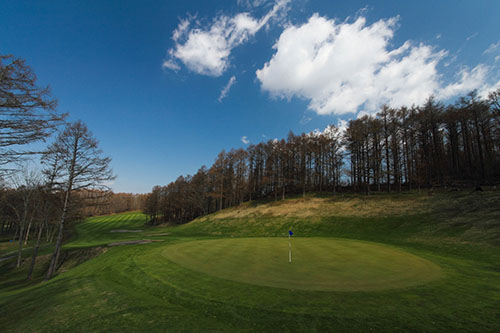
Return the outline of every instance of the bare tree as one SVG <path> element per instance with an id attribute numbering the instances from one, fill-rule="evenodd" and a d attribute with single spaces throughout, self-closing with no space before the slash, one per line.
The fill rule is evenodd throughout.
<path id="1" fill-rule="evenodd" d="M 62 166 L 59 155 L 54 155 L 53 158 L 49 159 L 49 165 L 46 165 L 46 169 L 44 170 L 45 182 L 44 186 L 39 190 L 42 205 L 41 214 L 43 214 L 41 224 L 40 222 L 36 243 L 33 251 L 32 258 L 28 272 L 27 280 L 31 280 L 31 279 L 39 249 L 42 233 L 44 228 L 48 228 L 49 219 L 55 219 L 55 215 L 57 214 L 57 210 L 58 202 L 55 200 L 57 196 L 53 191 L 57 177 L 61 171 Z M 46 154 L 51 154 L 50 150 L 44 153 Z"/>
<path id="2" fill-rule="evenodd" d="M 17 162 L 24 156 L 34 152 L 23 150 L 20 146 L 43 140 L 52 134 L 63 121 L 67 114 L 56 113 L 57 100 L 51 96 L 49 87 L 38 87 L 36 83 L 36 76 L 30 67 L 26 65 L 24 60 L 10 55 L 0 55 L 0 165 L 5 173 L 8 169 L 7 164 Z"/>
<path id="3" fill-rule="evenodd" d="M 36 213 L 38 204 L 40 183 L 40 177 L 34 170 L 25 170 L 22 175 L 16 175 L 12 178 L 12 182 L 16 189 L 14 194 L 17 196 L 17 200 L 12 200 L 12 197 L 8 202 L 8 204 L 14 212 L 18 220 L 19 226 L 19 240 L 18 253 L 16 267 L 19 268 L 21 264 L 23 245 L 23 239 L 25 245 L 28 238 L 30 228 Z"/>
<path id="4" fill-rule="evenodd" d="M 59 134 L 56 141 L 50 147 L 48 153 L 43 156 L 43 161 L 51 165 L 55 159 L 60 160 L 62 165 L 57 180 L 64 194 L 64 198 L 56 246 L 49 268 L 46 278 L 50 279 L 55 272 L 60 253 L 63 240 L 63 233 L 69 205 L 71 200 L 71 194 L 76 191 L 90 189 L 104 191 L 109 190 L 107 183 L 115 178 L 110 168 L 110 157 L 102 157 L 102 151 L 98 146 L 98 142 L 92 135 L 86 126 L 80 120 L 74 123 L 69 124 L 63 132 Z"/>

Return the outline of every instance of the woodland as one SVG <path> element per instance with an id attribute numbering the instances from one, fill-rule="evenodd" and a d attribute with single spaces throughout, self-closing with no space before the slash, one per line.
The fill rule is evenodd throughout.
<path id="1" fill-rule="evenodd" d="M 146 200 L 144 212 L 149 215 L 152 224 L 169 222 L 184 223 L 200 216 L 256 199 L 270 198 L 275 200 L 284 199 L 288 196 L 313 192 L 351 192 L 369 194 L 373 192 L 398 192 L 445 187 L 455 190 L 472 187 L 481 190 L 481 186 L 498 184 L 500 180 L 500 89 L 482 98 L 475 90 L 459 98 L 455 103 L 446 105 L 439 101 L 439 96 L 430 96 L 423 105 L 394 108 L 384 104 L 376 115 L 366 115 L 349 121 L 343 126 L 330 125 L 323 131 L 315 131 L 298 135 L 290 132 L 286 139 L 276 139 L 243 148 L 220 152 L 211 167 L 202 166 L 194 175 L 181 176 L 166 186 L 155 186 Z"/>

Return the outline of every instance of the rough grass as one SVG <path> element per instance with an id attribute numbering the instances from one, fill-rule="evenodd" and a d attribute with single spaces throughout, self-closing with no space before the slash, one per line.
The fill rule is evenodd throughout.
<path id="1" fill-rule="evenodd" d="M 447 331 L 452 332 L 465 331 L 500 332 L 500 255 L 498 231 L 499 211 L 499 191 L 486 192 L 426 193 L 334 197 L 324 196 L 291 199 L 281 202 L 255 202 L 197 220 L 184 226 L 144 228 L 145 217 L 138 213 L 116 215 L 91 219 L 77 226 L 75 238 L 66 244 L 65 250 L 84 251 L 116 241 L 140 240 L 145 237 L 164 241 L 147 244 L 113 247 L 100 255 L 77 265 L 47 282 L 41 282 L 45 263 L 41 259 L 32 282 L 24 282 L 25 268 L 16 271 L 10 261 L 0 263 L 0 332 L 79 331 L 83 332 L 164 331 L 381 331 Z M 422 284 L 395 289 L 360 291 L 323 291 L 277 288 L 222 278 L 168 258 L 170 246 L 187 246 L 188 242 L 230 239 L 235 242 L 245 240 L 237 238 L 286 236 L 288 228 L 293 228 L 295 235 L 305 239 L 335 237 L 356 243 L 360 240 L 384 244 L 390 248 L 419 257 L 440 267 L 442 277 Z M 143 233 L 110 233 L 114 229 L 143 230 Z M 227 249 L 216 257 L 223 261 L 225 256 L 231 256 L 232 249 Z M 289 206 L 293 200 L 302 205 L 299 211 Z M 248 209 L 261 209 L 265 214 L 243 212 Z M 68 262 L 81 262 L 77 257 Z M 310 216 L 300 217 L 301 212 Z M 279 215 L 275 209 L 283 209 Z M 219 214 L 230 214 L 223 218 Z"/>
<path id="2" fill-rule="evenodd" d="M 436 192 L 430 195 L 426 192 L 419 193 L 415 192 L 398 194 L 376 193 L 369 195 L 310 196 L 281 201 L 251 202 L 197 219 L 176 229 L 178 234 L 242 236 L 246 235 L 259 236 L 283 236 L 290 227 L 300 229 L 301 235 L 314 236 L 329 235 L 365 239 L 380 238 L 380 233 L 386 233 L 389 241 L 401 240 L 402 235 L 415 240 L 421 239 L 425 242 L 434 241 L 439 242 L 444 239 L 449 243 L 475 244 L 479 246 L 500 245 L 500 190 L 480 192 L 468 190 L 459 192 Z"/>
<path id="3" fill-rule="evenodd" d="M 430 199 L 425 196 L 412 195 L 398 196 L 378 194 L 374 196 L 365 196 L 343 195 L 327 197 L 319 197 L 309 196 L 280 201 L 270 202 L 255 206 L 253 203 L 245 203 L 237 207 L 224 210 L 211 216 L 210 219 L 232 219 L 267 216 L 268 217 L 293 217 L 297 218 L 320 217 L 334 216 L 341 217 L 373 217 L 398 216 L 426 212 Z"/>

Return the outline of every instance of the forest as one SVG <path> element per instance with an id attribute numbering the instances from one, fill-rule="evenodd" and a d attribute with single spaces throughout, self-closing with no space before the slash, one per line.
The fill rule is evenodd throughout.
<path id="1" fill-rule="evenodd" d="M 500 180 L 500 88 L 484 99 L 475 91 L 461 97 L 453 104 L 445 105 L 432 95 L 422 106 L 393 108 L 384 104 L 376 115 L 365 115 L 347 122 L 346 126 L 329 125 L 324 131 L 315 131 L 298 135 L 290 132 L 287 139 L 271 140 L 243 148 L 220 152 L 210 168 L 203 166 L 193 175 L 181 176 L 166 186 L 155 186 L 146 200 L 144 211 L 149 217 L 152 224 L 169 222 L 184 223 L 200 216 L 255 199 L 283 199 L 288 195 L 304 194 L 310 192 L 328 192 L 335 194 L 340 191 L 363 193 L 419 190 L 423 188 L 448 187 L 455 190 L 465 187 L 474 187 L 480 190 L 481 186 L 498 184 Z"/>
<path id="2" fill-rule="evenodd" d="M 57 109 L 57 100 L 53 96 L 49 87 L 40 86 L 34 72 L 24 59 L 9 55 L 0 55 L 0 236 L 11 249 L 11 244 L 17 244 L 16 268 L 20 267 L 23 261 L 23 247 L 29 245 L 32 253 L 27 279 L 31 279 L 40 246 L 54 243 L 55 247 L 45 279 L 50 279 L 61 263 L 60 256 L 63 242 L 71 234 L 72 224 L 82 220 L 84 216 L 99 213 L 108 213 L 139 208 L 138 199 L 131 195 L 115 195 L 110 192 L 109 184 L 115 177 L 110 167 L 111 158 L 105 155 L 99 147 L 99 142 L 82 121 L 67 122 L 68 114 L 60 113 Z M 40 164 L 40 168 L 32 167 L 35 161 Z"/>

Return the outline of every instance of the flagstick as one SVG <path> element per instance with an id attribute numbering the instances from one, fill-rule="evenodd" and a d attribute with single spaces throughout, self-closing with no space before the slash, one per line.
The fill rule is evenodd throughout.
<path id="1" fill-rule="evenodd" d="M 290 264 L 292 260 L 291 247 L 291 237 L 289 233 L 289 262 Z"/>

